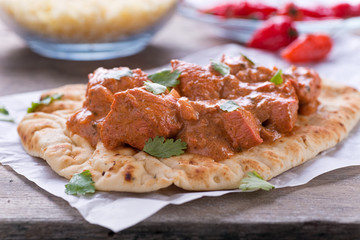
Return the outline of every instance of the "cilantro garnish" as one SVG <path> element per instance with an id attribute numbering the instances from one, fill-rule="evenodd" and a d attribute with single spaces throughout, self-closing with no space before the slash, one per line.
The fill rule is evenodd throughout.
<path id="1" fill-rule="evenodd" d="M 230 74 L 230 67 L 225 64 L 221 62 L 219 62 L 211 61 L 211 67 L 216 71 L 222 75 L 225 76 L 229 74 Z"/>
<path id="2" fill-rule="evenodd" d="M 47 96 L 40 101 L 38 102 L 33 102 L 31 103 L 31 107 L 28 108 L 27 113 L 31 113 L 35 111 L 36 109 L 37 108 L 42 105 L 48 105 L 55 101 L 56 100 L 60 100 L 63 96 L 63 94 L 59 94 L 57 93 L 50 96 Z"/>
<path id="3" fill-rule="evenodd" d="M 145 88 L 149 91 L 156 95 L 158 95 L 164 93 L 167 89 L 167 87 L 157 83 L 149 82 L 151 81 L 146 81 L 145 83 L 144 81 Z"/>
<path id="4" fill-rule="evenodd" d="M 92 176 L 89 170 L 86 170 L 81 173 L 75 174 L 74 174 L 70 180 L 68 184 L 65 185 L 66 190 L 65 191 L 67 194 L 72 195 L 84 195 L 88 193 L 94 193 L 95 191 L 94 181 L 92 180 Z"/>
<path id="5" fill-rule="evenodd" d="M 230 112 L 234 111 L 239 108 L 239 105 L 233 101 L 230 100 L 226 102 L 221 104 L 220 107 L 221 110 L 225 111 Z"/>
<path id="6" fill-rule="evenodd" d="M 14 122 L 14 119 L 10 116 L 8 111 L 4 106 L 0 106 L 0 121 L 3 121 Z"/>
<path id="7" fill-rule="evenodd" d="M 152 80 L 152 82 L 168 87 L 174 87 L 180 83 L 178 79 L 181 73 L 179 70 L 175 70 L 172 72 L 169 70 L 163 70 L 154 74 L 149 75 L 148 78 Z"/>
<path id="8" fill-rule="evenodd" d="M 283 82 L 282 75 L 282 71 L 280 68 L 270 80 L 270 82 L 272 82 L 276 85 L 282 84 Z"/>
<path id="9" fill-rule="evenodd" d="M 249 190 L 258 190 L 260 189 L 268 191 L 269 190 L 275 188 L 273 185 L 263 179 L 256 171 L 252 171 L 247 174 L 247 177 L 243 178 L 241 181 L 240 187 L 239 188 L 244 191 Z"/>
<path id="10" fill-rule="evenodd" d="M 174 139 L 166 139 L 163 137 L 156 136 L 154 139 L 150 138 L 149 139 L 145 144 L 143 151 L 148 153 L 153 156 L 161 158 L 167 158 L 173 156 L 177 156 L 183 154 L 185 149 L 187 148 L 187 143 L 181 141 L 181 139 L 174 141 Z"/>
<path id="11" fill-rule="evenodd" d="M 107 79 L 112 79 L 119 80 L 123 77 L 127 77 L 125 76 L 131 77 L 133 76 L 133 72 L 128 68 L 122 68 L 124 69 L 116 70 L 112 70 L 105 74 L 103 77 Z"/>
<path id="12" fill-rule="evenodd" d="M 256 64 L 245 55 L 241 53 L 240 53 L 243 58 L 248 61 L 251 65 L 255 65 Z"/>

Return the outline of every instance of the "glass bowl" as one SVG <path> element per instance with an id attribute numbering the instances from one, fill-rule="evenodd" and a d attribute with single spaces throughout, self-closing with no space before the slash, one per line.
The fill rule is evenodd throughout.
<path id="1" fill-rule="evenodd" d="M 248 42 L 255 31 L 263 24 L 263 20 L 232 18 L 222 18 L 212 15 L 203 13 L 199 10 L 207 9 L 225 2 L 222 0 L 210 0 L 206 1 L 200 0 L 182 0 L 179 5 L 179 12 L 186 17 L 198 21 L 210 24 L 216 27 L 220 36 L 243 43 Z M 313 21 L 302 21 L 294 22 L 296 29 L 301 33 L 326 33 L 332 35 L 339 34 L 345 31 L 357 31 L 360 27 L 360 17 L 354 17 L 346 19 L 333 19 Z M 288 0 L 280 1 L 263 0 L 261 2 L 276 6 L 278 5 L 285 4 Z M 292 0 L 297 4 L 301 4 L 303 0 L 296 1 Z M 321 3 L 321 1 L 314 1 L 317 3 Z"/>
<path id="2" fill-rule="evenodd" d="M 150 41 L 153 35 L 164 25 L 174 12 L 176 5 L 176 0 L 60 0 L 0 0 L 0 15 L 5 23 L 24 40 L 33 51 L 41 55 L 52 58 L 70 60 L 101 60 L 129 56 L 137 53 L 144 49 Z"/>

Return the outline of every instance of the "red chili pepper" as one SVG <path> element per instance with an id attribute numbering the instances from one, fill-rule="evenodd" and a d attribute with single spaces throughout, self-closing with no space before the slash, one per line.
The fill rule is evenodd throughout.
<path id="1" fill-rule="evenodd" d="M 234 6 L 234 16 L 237 17 L 255 19 L 263 20 L 268 19 L 271 14 L 275 13 L 277 9 L 274 7 L 258 3 L 240 2 Z"/>
<path id="2" fill-rule="evenodd" d="M 226 4 L 224 4 L 216 6 L 212 8 L 201 11 L 204 13 L 210 14 L 223 17 L 229 18 L 233 17 L 232 10 L 234 6 L 234 4 L 228 3 Z"/>
<path id="3" fill-rule="evenodd" d="M 258 19 L 263 20 L 269 18 L 270 15 L 276 12 L 277 8 L 269 6 L 264 4 L 256 3 L 252 3 L 245 1 L 237 3 L 229 3 L 221 4 L 209 9 L 202 11 L 202 12 L 219 16 L 227 18 L 241 18 Z"/>
<path id="4" fill-rule="evenodd" d="M 321 18 L 326 18 L 330 17 L 331 13 L 331 9 L 323 6 L 316 6 L 318 7 L 310 8 L 300 8 L 304 16 L 304 18 L 306 17 L 318 19 Z"/>
<path id="5" fill-rule="evenodd" d="M 323 5 L 319 5 L 315 7 L 307 8 L 309 7 L 300 7 L 293 3 L 288 3 L 278 9 L 268 5 L 260 3 L 254 3 L 249 0 L 247 1 L 244 0 L 236 3 L 223 3 L 209 9 L 201 11 L 201 12 L 215 15 L 226 18 L 237 18 L 254 19 L 265 20 L 275 15 L 285 16 L 289 16 L 292 20 L 296 21 L 317 20 L 322 19 L 347 18 L 356 16 L 360 16 L 360 5 L 358 4 L 352 5 L 348 3 L 340 3 L 328 7 Z"/>
<path id="6" fill-rule="evenodd" d="M 331 7 L 332 12 L 332 16 L 333 16 L 341 18 L 347 18 L 352 16 L 352 12 L 353 8 L 349 3 L 340 3 Z"/>
<path id="7" fill-rule="evenodd" d="M 288 16 L 293 20 L 295 21 L 299 21 L 303 20 L 303 15 L 304 15 L 301 8 L 300 8 L 296 5 L 293 3 L 288 3 L 283 6 L 283 7 L 279 9 L 277 15 Z"/>
<path id="8" fill-rule="evenodd" d="M 352 16 L 355 17 L 360 16 L 360 4 L 355 4 L 357 5 L 353 5 L 352 8 Z"/>
<path id="9" fill-rule="evenodd" d="M 250 40 L 247 45 L 250 47 L 263 49 L 272 51 L 276 51 L 288 45 L 297 38 L 298 34 L 290 18 L 286 16 L 276 16 L 264 22 L 264 24 L 255 32 Z"/>
<path id="10" fill-rule="evenodd" d="M 281 52 L 281 56 L 285 59 L 291 62 L 300 62 L 319 61 L 324 59 L 328 54 L 331 50 L 332 46 L 332 42 L 331 38 L 327 35 L 323 34 L 309 34 L 307 35 L 302 35 L 288 46 Z"/>

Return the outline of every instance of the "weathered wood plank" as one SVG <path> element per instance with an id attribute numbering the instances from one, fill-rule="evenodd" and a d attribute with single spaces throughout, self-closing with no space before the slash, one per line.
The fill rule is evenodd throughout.
<path id="1" fill-rule="evenodd" d="M 77 233 L 89 239 L 102 239 L 109 234 L 115 239 L 147 237 L 151 240 L 155 237 L 181 239 L 187 236 L 200 237 L 211 237 L 215 239 L 225 236 L 247 239 L 255 239 L 258 234 L 265 237 L 273 236 L 280 237 L 283 232 L 300 234 L 309 237 L 308 239 L 348 239 L 349 234 L 355 236 L 360 233 L 360 212 L 358 188 L 360 166 L 351 168 L 341 169 L 323 175 L 304 186 L 275 190 L 268 192 L 261 191 L 252 193 L 240 194 L 230 194 L 216 198 L 204 198 L 178 206 L 169 206 L 143 222 L 119 234 L 115 234 L 116 238 L 107 229 L 89 224 L 83 220 L 77 211 L 68 206 L 64 200 L 52 196 L 28 181 L 23 177 L 3 168 L 0 171 L 0 182 L 5 183 L 0 193 L 0 239 L 22 239 L 21 236 L 34 234 L 31 239 L 40 239 L 48 235 L 58 239 L 64 238 L 76 239 Z M 294 239 L 291 234 L 286 239 Z"/>
<path id="2" fill-rule="evenodd" d="M 315 222 L 298 223 L 262 224 L 248 224 L 244 225 L 232 224 L 216 224 L 208 223 L 205 225 L 197 224 L 195 225 L 190 223 L 175 225 L 141 225 L 124 231 L 120 233 L 115 233 L 102 229 L 98 227 L 68 224 L 43 222 L 41 225 L 32 223 L 28 223 L 24 225 L 20 223 L 14 229 L 14 223 L 2 225 L 3 229 L 8 229 L 8 234 L 6 239 L 10 240 L 27 239 L 25 240 L 55 239 L 57 240 L 64 239 L 68 240 L 73 239 L 84 239 L 88 240 L 99 239 L 103 240 L 110 239 L 126 240 L 131 239 L 137 240 L 139 239 L 158 240 L 162 239 L 167 240 L 180 240 L 178 239 L 197 240 L 203 239 L 214 240 L 222 239 L 231 240 L 266 240 L 271 239 L 294 240 L 300 239 L 313 240 L 340 240 L 357 239 L 360 233 L 358 225 L 354 224 L 347 224 Z"/>

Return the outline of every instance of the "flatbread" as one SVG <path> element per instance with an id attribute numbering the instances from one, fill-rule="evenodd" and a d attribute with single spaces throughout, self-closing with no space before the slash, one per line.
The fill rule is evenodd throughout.
<path id="1" fill-rule="evenodd" d="M 66 120 L 81 107 L 84 100 L 86 85 L 68 85 L 43 94 L 47 95 L 57 93 L 64 93 L 63 98 L 39 109 L 34 113 L 27 114 L 18 126 L 18 132 L 25 150 L 31 155 L 45 159 L 52 169 L 60 175 L 69 179 L 75 174 L 88 169 L 91 173 L 97 190 L 133 192 L 149 192 L 168 187 L 173 184 L 187 190 L 209 190 L 236 189 L 247 172 L 256 170 L 266 181 L 282 173 L 311 159 L 321 152 L 334 146 L 345 138 L 358 121 L 360 117 L 360 93 L 355 89 L 330 82 L 323 81 L 322 92 L 319 98 L 321 104 L 316 113 L 309 116 L 299 116 L 295 128 L 290 134 L 270 143 L 262 144 L 245 151 L 236 154 L 229 159 L 218 161 L 198 155 L 189 154 L 163 159 L 153 157 L 144 152 L 128 147 L 123 147 L 114 151 L 106 149 L 100 141 L 95 149 L 83 138 L 66 130 Z"/>

